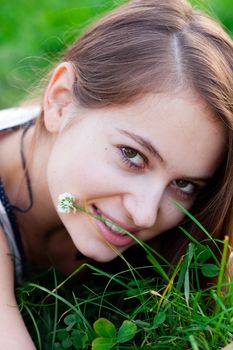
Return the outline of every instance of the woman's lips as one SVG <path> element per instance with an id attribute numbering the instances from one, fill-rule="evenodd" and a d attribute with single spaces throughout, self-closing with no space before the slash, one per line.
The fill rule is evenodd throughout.
<path id="1" fill-rule="evenodd" d="M 109 223 L 105 224 L 105 223 L 97 219 L 94 219 L 94 221 L 105 240 L 109 243 L 116 246 L 121 247 L 129 245 L 133 243 L 135 241 L 131 237 L 118 230 L 116 226 Z M 102 213 L 102 212 L 99 208 L 94 205 L 92 205 L 92 209 L 95 215 L 101 216 L 106 219 L 109 220 L 118 226 L 131 233 L 132 233 L 130 230 L 124 226 L 122 226 Z M 137 232 L 135 231 L 133 233 L 134 234 Z M 111 228 L 112 225 L 112 230 Z"/>

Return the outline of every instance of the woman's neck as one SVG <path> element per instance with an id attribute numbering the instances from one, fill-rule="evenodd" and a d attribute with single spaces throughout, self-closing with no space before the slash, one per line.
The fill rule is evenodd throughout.
<path id="1" fill-rule="evenodd" d="M 22 146 L 20 146 L 22 138 L 22 128 L 0 137 L 0 142 L 1 176 L 7 194 L 11 204 L 16 207 L 23 209 L 28 207 L 30 202 L 28 185 L 22 163 L 20 152 L 21 151 L 26 161 L 27 169 L 32 192 L 32 205 L 31 209 L 23 213 L 16 211 L 17 218 L 24 246 L 27 254 L 32 254 L 32 247 L 36 246 L 36 240 L 40 246 L 49 232 L 52 232 L 63 228 L 62 223 L 58 216 L 50 196 L 47 183 L 47 163 L 49 156 L 52 142 L 44 131 L 36 139 L 34 135 L 35 127 L 33 124 L 24 135 Z"/>

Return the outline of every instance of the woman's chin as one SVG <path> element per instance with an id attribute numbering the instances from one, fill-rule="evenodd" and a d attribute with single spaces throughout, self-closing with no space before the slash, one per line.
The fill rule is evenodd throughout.
<path id="1" fill-rule="evenodd" d="M 105 253 L 102 249 L 102 251 L 98 253 L 97 251 L 89 251 L 83 250 L 82 253 L 84 256 L 90 259 L 100 263 L 105 263 L 111 261 L 121 254 L 121 253 L 118 249 L 109 247 L 109 252 L 108 249 Z"/>

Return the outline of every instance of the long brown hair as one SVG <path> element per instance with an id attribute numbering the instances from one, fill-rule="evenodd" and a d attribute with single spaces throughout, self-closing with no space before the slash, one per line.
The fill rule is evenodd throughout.
<path id="1" fill-rule="evenodd" d="M 184 0 L 134 0 L 126 3 L 108 14 L 87 30 L 66 52 L 62 60 L 72 62 L 77 77 L 73 87 L 74 95 L 81 105 L 90 108 L 96 108 L 129 103 L 149 92 L 159 92 L 174 91 L 177 87 L 193 89 L 206 103 L 218 120 L 223 122 L 227 131 L 227 150 L 222 163 L 210 183 L 196 201 L 191 211 L 207 230 L 216 237 L 222 237 L 226 234 L 233 236 L 233 215 L 232 211 L 233 189 L 233 139 L 232 135 L 233 117 L 233 44 L 231 39 L 218 23 L 199 11 L 194 9 Z M 190 223 L 189 228 L 192 234 L 199 238 L 200 233 L 194 224 Z"/>

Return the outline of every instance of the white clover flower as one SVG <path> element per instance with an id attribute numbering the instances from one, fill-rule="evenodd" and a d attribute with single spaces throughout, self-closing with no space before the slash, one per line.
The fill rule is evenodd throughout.
<path id="1" fill-rule="evenodd" d="M 74 204 L 75 198 L 71 193 L 66 192 L 61 194 L 60 194 L 58 198 L 58 203 L 57 208 L 58 212 L 66 214 L 68 214 L 75 210 Z"/>

